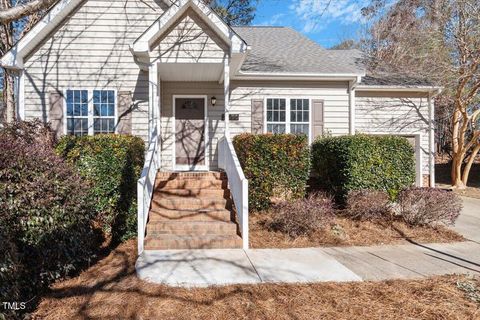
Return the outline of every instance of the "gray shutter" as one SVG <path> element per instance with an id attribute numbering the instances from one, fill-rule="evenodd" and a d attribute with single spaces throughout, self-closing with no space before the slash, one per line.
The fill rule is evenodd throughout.
<path id="1" fill-rule="evenodd" d="M 254 134 L 259 134 L 263 133 L 263 125 L 264 121 L 263 117 L 264 113 L 264 104 L 263 100 L 259 99 L 252 99 L 251 104 L 251 132 Z"/>
<path id="2" fill-rule="evenodd" d="M 117 111 L 118 115 L 117 132 L 119 134 L 132 134 L 132 113 L 131 115 L 132 107 L 132 95 L 130 91 L 118 91 L 118 98 Z"/>
<path id="3" fill-rule="evenodd" d="M 319 136 L 323 135 L 324 131 L 324 104 L 323 100 L 312 100 L 312 132 L 313 136 L 312 138 L 314 139 Z"/>
<path id="4" fill-rule="evenodd" d="M 49 94 L 49 103 L 48 118 L 51 126 L 58 136 L 62 135 L 64 132 L 64 125 L 63 102 L 63 97 L 61 93 L 57 91 L 50 91 Z"/>

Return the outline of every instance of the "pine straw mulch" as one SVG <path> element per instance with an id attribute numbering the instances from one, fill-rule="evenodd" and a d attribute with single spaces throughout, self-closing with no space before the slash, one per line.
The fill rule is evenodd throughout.
<path id="1" fill-rule="evenodd" d="M 480 315 L 480 304 L 468 297 L 469 292 L 460 290 L 458 283 L 472 283 L 477 289 L 480 285 L 478 278 L 468 279 L 463 276 L 444 276 L 412 281 L 401 280 L 377 282 L 337 283 L 326 283 L 295 285 L 264 284 L 258 285 L 238 285 L 212 288 L 194 289 L 183 289 L 151 284 L 140 280 L 135 276 L 136 241 L 130 241 L 118 247 L 105 258 L 75 278 L 57 283 L 42 300 L 32 319 L 220 319 L 410 319 L 478 319 Z"/>
<path id="2" fill-rule="evenodd" d="M 331 246 L 365 246 L 389 244 L 404 244 L 413 242 L 418 243 L 444 243 L 462 241 L 466 240 L 462 236 L 452 230 L 442 226 L 438 226 L 434 228 L 428 227 L 410 227 L 402 221 L 395 221 L 391 222 L 381 221 L 376 222 L 366 221 L 354 221 L 350 219 L 340 217 L 336 217 L 333 224 L 328 228 L 324 230 L 319 230 L 308 236 L 303 236 L 293 239 L 287 235 L 282 233 L 269 230 L 266 223 L 272 219 L 272 212 L 262 212 L 251 214 L 249 218 L 250 246 L 253 248 L 291 248 L 308 247 Z"/>

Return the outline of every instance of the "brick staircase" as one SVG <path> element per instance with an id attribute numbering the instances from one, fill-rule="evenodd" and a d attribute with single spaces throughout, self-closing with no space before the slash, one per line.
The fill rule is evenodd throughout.
<path id="1" fill-rule="evenodd" d="M 242 248 L 242 240 L 238 233 L 238 228 L 232 212 L 232 202 L 225 173 L 217 172 L 159 172 L 156 177 L 155 188 L 149 215 L 145 240 L 145 250 L 223 248 Z"/>

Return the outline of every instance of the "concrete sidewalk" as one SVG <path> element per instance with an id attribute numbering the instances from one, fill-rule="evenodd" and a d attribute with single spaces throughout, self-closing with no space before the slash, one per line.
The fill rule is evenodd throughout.
<path id="1" fill-rule="evenodd" d="M 454 229 L 471 241 L 446 244 L 416 244 L 361 247 L 304 248 L 296 249 L 263 249 L 181 250 L 145 251 L 136 262 L 137 276 L 147 281 L 175 286 L 198 287 L 233 284 L 251 284 L 271 282 L 276 283 L 297 283 L 331 281 L 352 281 L 420 278 L 430 276 L 456 273 L 463 274 L 480 274 L 480 199 L 464 198 L 464 209 Z"/>

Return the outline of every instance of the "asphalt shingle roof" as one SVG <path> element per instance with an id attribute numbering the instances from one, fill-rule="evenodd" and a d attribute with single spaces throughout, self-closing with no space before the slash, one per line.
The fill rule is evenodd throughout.
<path id="1" fill-rule="evenodd" d="M 234 29 L 246 42 L 251 48 L 243 65 L 241 70 L 247 72 L 299 73 L 324 73 L 329 74 L 350 73 L 360 74 L 364 72 L 364 68 L 361 62 L 361 52 L 357 50 L 327 50 L 298 32 L 288 27 L 234 27 Z"/>

